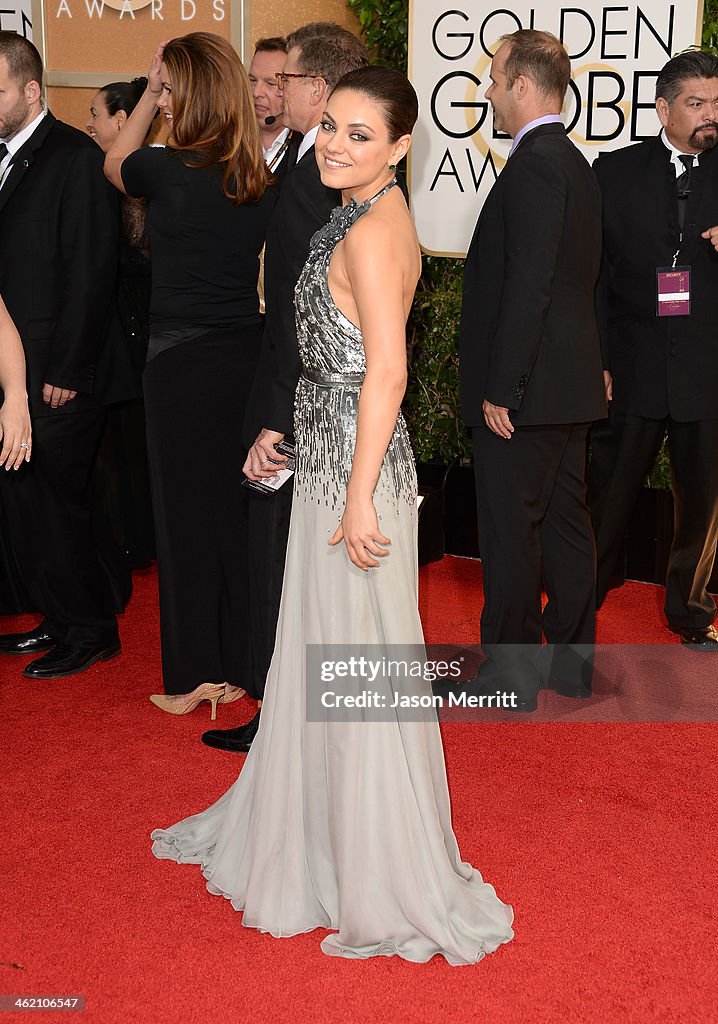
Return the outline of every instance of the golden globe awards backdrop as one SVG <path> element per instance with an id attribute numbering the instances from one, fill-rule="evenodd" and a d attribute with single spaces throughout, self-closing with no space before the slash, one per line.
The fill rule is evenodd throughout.
<path id="1" fill-rule="evenodd" d="M 412 147 L 410 171 L 412 206 L 422 247 L 433 254 L 464 256 L 481 206 L 506 161 L 512 140 L 494 131 L 491 107 L 485 97 L 491 60 L 501 36 L 521 28 L 548 29 L 564 41 L 572 61 L 572 79 L 562 115 L 572 138 L 591 162 L 600 150 L 615 149 L 657 133 L 660 127 L 654 108 L 655 75 L 671 56 L 700 42 L 704 1 L 627 0 L 621 5 L 585 0 L 581 7 L 569 7 L 556 0 L 512 0 L 511 9 L 483 0 L 448 3 L 437 0 L 410 0 L 409 73 L 420 99 L 421 116 Z"/>
<path id="2" fill-rule="evenodd" d="M 229 38 L 246 64 L 251 59 L 254 41 L 262 36 L 283 35 L 305 23 L 317 20 L 337 21 L 356 31 L 358 23 L 344 0 L 295 0 L 289 7 L 284 0 L 0 0 L 0 27 L 18 32 L 33 40 L 44 60 L 47 101 L 55 115 L 80 128 L 85 128 L 90 102 L 97 89 L 111 81 L 126 80 L 145 73 L 158 41 L 196 31 L 210 31 Z"/>
<path id="3" fill-rule="evenodd" d="M 33 40 L 31 0 L 3 0 L 0 4 L 0 30 L 14 31 L 28 39 Z"/>

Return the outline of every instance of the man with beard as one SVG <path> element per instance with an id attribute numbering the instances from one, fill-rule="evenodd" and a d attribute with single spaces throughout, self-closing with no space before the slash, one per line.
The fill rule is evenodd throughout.
<path id="1" fill-rule="evenodd" d="M 594 166 L 604 201 L 604 267 L 599 292 L 605 373 L 613 396 L 608 426 L 593 431 L 591 504 L 598 549 L 598 605 L 604 599 L 622 547 L 629 518 L 641 486 L 667 432 L 674 495 L 675 527 L 667 572 L 665 610 L 669 626 L 694 650 L 718 652 L 718 633 L 713 625 L 717 606 L 706 590 L 715 558 L 718 532 L 718 324 L 716 309 L 718 289 L 718 255 L 710 243 L 710 228 L 718 223 L 718 58 L 706 52 L 688 51 L 671 59 L 657 77 L 656 108 L 663 127 L 658 137 L 599 157 Z"/>
<path id="2" fill-rule="evenodd" d="M 119 209 L 116 195 L 103 175 L 101 149 L 83 133 L 55 119 L 41 101 L 43 69 L 39 53 L 29 41 L 12 32 L 0 31 L 0 291 L 24 344 L 33 437 L 32 461 L 17 473 L 3 474 L 0 483 L 0 522 L 32 607 L 44 616 L 40 624 L 30 632 L 0 636 L 0 652 L 28 657 L 46 652 L 25 666 L 23 674 L 35 680 L 71 676 L 120 653 L 113 597 L 99 559 L 93 522 L 90 477 L 105 417 L 104 405 L 130 397 L 121 350 L 106 330 L 115 295 L 119 240 Z"/>

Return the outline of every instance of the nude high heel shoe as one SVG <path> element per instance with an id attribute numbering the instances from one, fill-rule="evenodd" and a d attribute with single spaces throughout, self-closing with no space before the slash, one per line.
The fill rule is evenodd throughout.
<path id="1" fill-rule="evenodd" d="M 216 721 L 216 708 L 224 693 L 224 684 L 204 683 L 189 695 L 187 700 L 179 701 L 169 695 L 161 694 L 150 695 L 150 701 L 162 710 L 174 715 L 184 715 L 194 710 L 200 702 L 207 700 L 211 705 L 211 721 Z"/>
<path id="2" fill-rule="evenodd" d="M 246 691 L 242 688 L 238 688 L 230 693 L 225 690 L 225 694 L 219 698 L 219 703 L 226 704 L 231 703 L 241 698 L 246 695 Z M 231 685 L 225 683 L 225 686 Z"/>

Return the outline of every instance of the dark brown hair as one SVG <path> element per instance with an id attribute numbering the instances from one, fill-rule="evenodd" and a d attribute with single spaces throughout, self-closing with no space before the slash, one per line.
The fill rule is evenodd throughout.
<path id="1" fill-rule="evenodd" d="M 287 48 L 286 39 L 283 37 L 268 37 L 257 40 L 254 50 L 255 54 L 261 52 L 280 52 L 286 54 Z"/>
<path id="2" fill-rule="evenodd" d="M 511 89 L 519 76 L 523 76 L 531 80 L 539 93 L 546 98 L 554 98 L 563 102 L 571 75 L 570 59 L 564 46 L 557 37 L 548 32 L 531 29 L 523 29 L 501 37 L 509 46 L 505 67 L 507 79 L 507 88 Z"/>
<path id="3" fill-rule="evenodd" d="M 168 145 L 179 151 L 191 151 L 201 159 L 187 162 L 189 166 L 205 167 L 215 164 L 223 166 L 225 195 L 237 204 L 258 201 L 271 179 L 264 160 L 248 77 L 237 53 L 226 39 L 211 33 L 197 32 L 173 39 L 165 47 L 163 59 L 171 80 L 173 103 L 173 128 Z"/>
<path id="4" fill-rule="evenodd" d="M 382 108 L 390 142 L 394 143 L 403 136 L 411 134 L 418 116 L 418 99 L 415 90 L 405 75 L 392 69 L 376 66 L 369 66 L 354 70 L 344 75 L 335 86 L 334 93 L 346 90 L 353 90 L 362 94 Z"/>
<path id="5" fill-rule="evenodd" d="M 43 71 L 42 59 L 36 47 L 27 39 L 15 32 L 0 29 L 0 56 L 6 59 L 10 76 L 22 89 L 30 82 L 35 80 L 42 89 Z"/>

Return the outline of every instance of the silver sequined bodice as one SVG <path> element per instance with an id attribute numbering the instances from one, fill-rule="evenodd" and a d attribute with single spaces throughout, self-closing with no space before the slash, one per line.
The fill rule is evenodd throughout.
<path id="1" fill-rule="evenodd" d="M 346 206 L 334 209 L 330 221 L 311 239 L 310 252 L 295 289 L 296 327 L 303 374 L 299 382 L 295 403 L 295 431 L 297 446 L 296 489 L 305 498 L 336 509 L 343 505 L 355 446 L 359 395 L 366 368 L 365 353 L 361 331 L 336 306 L 329 290 L 328 279 L 329 264 L 335 248 L 356 221 L 371 208 L 370 200 L 359 205 L 353 201 Z M 384 497 L 396 506 L 401 501 L 416 502 L 416 480 L 413 456 L 404 420 L 400 412 L 385 458 L 374 498 Z"/>

